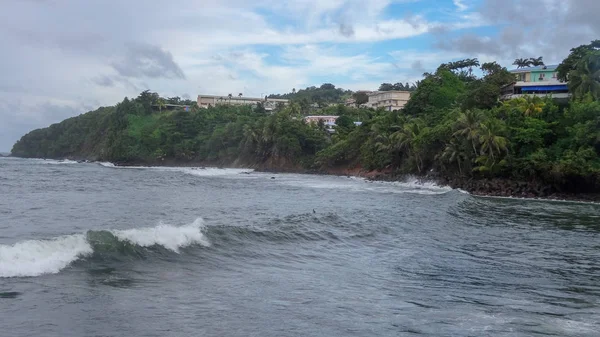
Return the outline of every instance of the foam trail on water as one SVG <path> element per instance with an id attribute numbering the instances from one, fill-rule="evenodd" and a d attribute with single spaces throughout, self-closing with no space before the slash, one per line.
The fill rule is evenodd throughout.
<path id="1" fill-rule="evenodd" d="M 207 168 L 174 168 L 175 171 L 180 171 L 184 173 L 196 176 L 201 176 L 205 177 L 214 176 L 223 176 L 238 175 L 243 174 L 250 173 L 254 171 L 253 169 L 247 169 L 225 168 L 214 168 L 211 167 Z"/>
<path id="2" fill-rule="evenodd" d="M 124 169 L 143 169 L 159 171 L 176 172 L 180 172 L 191 175 L 198 176 L 206 177 L 215 176 L 231 176 L 250 173 L 255 171 L 254 169 L 232 168 L 201 167 L 179 167 L 157 166 L 117 166 L 112 163 L 108 162 L 96 162 L 100 165 L 106 167 Z"/>
<path id="3" fill-rule="evenodd" d="M 57 273 L 68 265 L 82 256 L 86 256 L 92 253 L 92 247 L 86 240 L 84 234 L 74 234 L 76 235 L 63 236 L 48 240 L 30 240 L 17 243 L 13 245 L 0 245 L 0 277 L 38 276 L 44 274 Z"/>
<path id="4" fill-rule="evenodd" d="M 54 274 L 65 268 L 74 261 L 89 256 L 94 253 L 93 247 L 87 239 L 85 234 L 74 234 L 46 240 L 29 240 L 16 243 L 12 245 L 0 245 L 0 277 L 16 277 L 37 276 L 45 274 Z M 192 223 L 182 226 L 175 226 L 162 223 L 154 227 L 123 230 L 107 230 L 120 240 L 129 242 L 141 247 L 149 247 L 157 245 L 178 253 L 181 248 L 194 244 L 199 244 L 210 247 L 210 243 L 202 233 L 203 220 L 199 218 Z"/>

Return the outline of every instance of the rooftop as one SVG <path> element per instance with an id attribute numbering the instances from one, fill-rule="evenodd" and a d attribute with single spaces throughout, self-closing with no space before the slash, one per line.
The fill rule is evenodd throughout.
<path id="1" fill-rule="evenodd" d="M 528 72 L 537 71 L 550 71 L 554 70 L 559 66 L 557 65 L 546 65 L 542 66 L 528 67 L 509 70 L 509 72 L 514 73 Z"/>
<path id="2" fill-rule="evenodd" d="M 202 94 L 204 95 L 198 95 L 199 98 L 222 98 L 225 100 L 233 100 L 231 101 L 242 100 L 263 101 L 265 101 L 264 97 L 260 98 L 258 97 L 234 96 L 230 97 L 227 95 L 206 95 Z M 278 102 L 287 102 L 290 100 L 286 99 L 283 99 L 267 98 L 266 101 Z"/>
<path id="3" fill-rule="evenodd" d="M 514 83 L 516 87 L 536 86 L 544 86 L 563 85 L 567 85 L 566 83 L 558 81 L 559 80 L 547 80 L 549 81 L 534 82 L 530 82 L 518 81 Z"/>
<path id="4" fill-rule="evenodd" d="M 387 91 L 375 91 L 368 93 L 368 96 L 373 96 L 381 94 L 390 93 L 411 93 L 410 91 L 396 90 L 391 90 Z"/>

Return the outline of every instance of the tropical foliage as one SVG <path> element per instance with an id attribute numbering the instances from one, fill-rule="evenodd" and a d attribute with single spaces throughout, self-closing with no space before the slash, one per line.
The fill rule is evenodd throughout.
<path id="1" fill-rule="evenodd" d="M 164 109 L 163 101 L 158 95 L 146 91 L 134 99 L 126 98 L 114 107 L 105 107 L 29 133 L 14 145 L 13 154 L 18 156 L 57 158 L 72 157 L 128 163 L 156 164 L 174 162 L 189 162 L 203 164 L 256 166 L 269 168 L 325 170 L 340 167 L 360 167 L 367 170 L 384 169 L 397 173 L 434 174 L 464 179 L 499 178 L 523 181 L 533 180 L 546 183 L 564 191 L 600 191 L 600 57 L 599 52 L 589 50 L 569 69 L 570 87 L 575 99 L 560 106 L 550 98 L 524 97 L 503 102 L 499 101 L 500 87 L 511 82 L 514 77 L 495 62 L 481 64 L 473 59 L 444 64 L 420 81 L 403 110 L 388 111 L 332 105 L 322 108 L 319 114 L 339 116 L 335 134 L 330 134 L 322 123 L 308 124 L 302 119 L 308 111 L 303 100 L 294 97 L 289 105 L 267 114 L 262 107 L 220 105 L 206 109 Z M 348 93 L 329 84 L 295 91 L 295 95 L 315 94 L 311 99 L 337 100 Z"/>

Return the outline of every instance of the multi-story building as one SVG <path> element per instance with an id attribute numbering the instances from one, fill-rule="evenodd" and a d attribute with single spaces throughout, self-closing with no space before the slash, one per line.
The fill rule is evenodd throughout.
<path id="1" fill-rule="evenodd" d="M 501 99 L 505 100 L 520 97 L 524 95 L 546 96 L 550 96 L 555 99 L 568 99 L 570 96 L 567 84 L 558 80 L 556 71 L 557 65 L 549 65 L 547 66 L 539 66 L 516 69 L 509 71 L 515 75 L 515 82 L 502 88 L 502 94 Z"/>
<path id="2" fill-rule="evenodd" d="M 365 106 L 372 108 L 378 108 L 383 107 L 385 110 L 390 111 L 397 110 L 403 108 L 410 98 L 410 91 L 377 91 L 369 94 L 369 99 Z"/>
<path id="3" fill-rule="evenodd" d="M 234 96 L 230 97 L 226 95 L 225 96 L 213 95 L 198 95 L 197 103 L 200 108 L 208 108 L 209 106 L 224 105 L 256 105 L 260 102 L 266 110 L 270 111 L 276 108 L 277 104 L 288 105 L 289 100 L 285 99 L 261 98 L 238 96 Z"/>

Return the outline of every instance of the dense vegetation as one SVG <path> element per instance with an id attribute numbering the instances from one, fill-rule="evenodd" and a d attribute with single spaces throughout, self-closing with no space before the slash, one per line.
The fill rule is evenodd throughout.
<path id="1" fill-rule="evenodd" d="M 28 157 L 63 158 L 67 157 L 129 163 L 199 163 L 285 169 L 327 170 L 342 167 L 416 174 L 431 174 L 465 180 L 483 180 L 489 178 L 499 178 L 510 181 L 535 181 L 557 191 L 600 192 L 600 53 L 596 49 L 577 47 L 567 59 L 572 100 L 560 106 L 550 98 L 526 97 L 503 102 L 499 100 L 501 87 L 515 80 L 506 69 L 495 63 L 481 64 L 474 59 L 442 65 L 433 73 L 426 74 L 418 84 L 404 109 L 391 112 L 338 105 L 324 107 L 319 113 L 338 115 L 336 132 L 331 136 L 322 124 L 310 125 L 302 121 L 307 109 L 297 100 L 271 114 L 258 107 L 236 107 L 224 105 L 203 109 L 156 111 L 156 102 L 161 99 L 155 94 L 144 92 L 134 100 L 126 98 L 114 107 L 103 107 L 46 128 L 32 131 L 15 144 L 12 155 Z M 326 83 L 316 90 L 337 99 L 348 93 Z M 475 67 L 481 68 L 482 78 L 475 75 Z M 362 125 L 356 126 L 353 121 L 361 121 Z"/>

